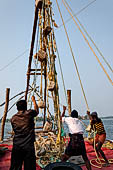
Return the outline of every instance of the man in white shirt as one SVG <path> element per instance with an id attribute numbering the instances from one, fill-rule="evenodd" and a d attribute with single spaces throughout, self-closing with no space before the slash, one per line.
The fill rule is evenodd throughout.
<path id="1" fill-rule="evenodd" d="M 63 109 L 62 118 L 62 122 L 64 122 L 68 125 L 69 131 L 70 140 L 68 146 L 66 148 L 65 153 L 62 157 L 62 161 L 67 161 L 71 156 L 75 156 L 82 155 L 83 158 L 85 162 L 86 166 L 88 170 L 91 170 L 91 166 L 86 153 L 85 145 L 83 137 L 83 130 L 82 125 L 79 119 L 78 118 L 78 112 L 75 110 L 74 109 L 71 113 L 71 117 L 64 117 L 66 108 L 64 105 Z"/>

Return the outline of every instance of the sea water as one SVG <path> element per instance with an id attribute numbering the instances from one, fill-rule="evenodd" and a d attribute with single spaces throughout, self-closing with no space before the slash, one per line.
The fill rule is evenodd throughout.
<path id="1" fill-rule="evenodd" d="M 106 132 L 106 139 L 108 140 L 112 140 L 113 142 L 113 118 L 109 118 L 111 119 L 102 119 Z M 5 138 L 7 138 L 11 136 L 11 135 L 7 133 L 12 131 L 11 124 L 10 122 L 6 122 L 5 124 L 4 137 Z M 85 126 L 83 126 L 84 132 L 84 137 L 87 137 L 88 134 L 85 129 Z M 67 128 L 66 124 L 64 124 L 64 130 L 67 134 L 68 132 L 68 126 Z M 89 124 L 89 120 L 82 120 L 84 124 L 85 123 L 87 126 Z M 42 124 L 42 122 L 36 122 L 36 126 L 41 126 Z M 0 124 L 0 130 L 1 128 L 1 122 Z"/>

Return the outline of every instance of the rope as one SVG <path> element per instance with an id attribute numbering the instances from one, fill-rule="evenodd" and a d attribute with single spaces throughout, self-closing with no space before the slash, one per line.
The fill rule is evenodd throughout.
<path id="1" fill-rule="evenodd" d="M 66 102 L 67 103 L 67 98 L 65 84 L 63 74 L 62 68 L 60 60 L 59 51 L 58 53 L 57 43 L 56 46 L 56 50 L 58 58 L 59 65 L 61 74 L 62 80 L 64 91 Z M 69 104 L 67 104 L 67 105 L 68 105 Z"/>
<path id="2" fill-rule="evenodd" d="M 77 16 L 78 15 L 88 7 L 96 1 L 97 0 L 95 0 L 91 2 L 85 6 L 81 9 L 75 14 L 72 16 Z M 65 24 L 69 22 L 72 18 L 71 16 L 70 18 L 65 21 Z M 63 25 L 62 23 L 59 27 L 58 25 L 58 28 L 62 27 Z"/>
<path id="3" fill-rule="evenodd" d="M 38 61 L 38 56 L 35 61 L 34 59 L 35 69 L 34 82 L 33 80 L 34 84 L 34 88 L 33 93 L 34 95 L 34 91 L 36 87 L 36 81 L 37 77 L 36 72 L 37 74 Z M 38 26 L 37 35 L 36 48 L 36 54 L 38 50 L 38 44 L 39 44 L 38 40 L 39 34 L 39 20 L 38 22 Z"/>
<path id="4" fill-rule="evenodd" d="M 101 168 L 102 168 L 102 163 L 101 162 L 96 151 L 96 146 L 95 139 L 96 133 L 95 128 L 93 128 L 94 130 L 94 149 L 97 159 L 94 159 L 90 160 L 91 165 L 96 166 L 94 167 Z M 93 164 L 92 164 L 92 160 L 96 160 L 100 162 L 98 163 L 101 164 L 101 166 L 97 166 Z"/>
<path id="5" fill-rule="evenodd" d="M 90 160 L 90 164 L 95 167 L 101 169 L 102 168 L 102 164 L 105 164 L 100 161 L 105 161 L 105 160 L 101 158 L 101 160 L 99 157 L 96 151 L 96 146 L 95 139 L 96 133 L 95 128 L 93 128 L 94 130 L 94 150 L 97 158 L 96 159 L 92 159 Z M 91 162 L 94 161 L 98 164 L 100 164 L 100 166 L 96 165 L 95 165 Z M 113 159 L 109 159 L 108 161 L 109 163 L 113 163 Z M 94 127 L 94 126 L 93 125 L 93 127 Z"/>
<path id="6" fill-rule="evenodd" d="M 106 64 L 112 72 L 113 74 L 113 69 L 112 68 L 105 58 L 100 50 L 97 46 L 94 41 L 88 33 L 84 27 L 81 23 L 79 19 L 78 19 L 76 15 L 72 15 L 75 16 L 78 22 L 88 37 L 95 47 L 99 53 L 100 55 L 103 59 Z M 70 9 L 72 13 L 74 12 Z"/>
<path id="7" fill-rule="evenodd" d="M 65 85 L 64 80 L 62 68 L 61 64 L 60 57 L 57 46 L 54 32 L 53 33 L 53 39 L 55 42 L 57 55 L 58 57 L 59 66 L 60 68 L 61 76 L 63 84 L 64 91 L 66 102 L 67 104 L 67 98 Z M 53 25 L 53 20 L 51 18 L 52 21 L 52 27 Z M 51 17 L 52 17 L 52 11 L 51 13 Z M 50 9 L 51 9 L 51 8 L 50 7 Z"/>
<path id="8" fill-rule="evenodd" d="M 42 98 L 42 75 L 43 67 L 43 63 L 41 61 L 41 78 L 40 91 L 40 95 Z"/>
<path id="9" fill-rule="evenodd" d="M 39 165 L 43 168 L 48 164 L 52 162 L 56 162 L 60 161 L 60 147 L 59 143 L 57 146 L 56 141 L 57 136 L 53 133 L 49 132 L 51 133 L 47 133 L 47 137 L 45 134 L 46 138 L 41 136 L 42 135 L 38 135 L 38 138 L 35 143 L 36 154 Z M 40 155 L 39 157 L 37 153 L 40 153 L 40 148 L 42 151 L 42 147 L 45 152 L 45 155 L 42 154 L 42 156 Z M 63 154 L 64 150 L 64 143 L 62 143 L 62 147 L 61 149 L 62 149 L 61 151 Z"/>
<path id="10" fill-rule="evenodd" d="M 23 91 L 17 94 L 8 100 L 10 101 L 17 97 L 18 96 L 26 92 L 27 91 Z M 4 101 L 1 105 L 0 103 L 0 107 L 2 107 L 5 103 Z"/>
<path id="11" fill-rule="evenodd" d="M 73 20 L 75 23 L 77 27 L 81 33 L 84 39 L 84 38 L 91 50 L 95 56 L 99 64 L 99 63 L 104 72 L 111 83 L 113 85 L 113 83 L 109 75 L 108 74 L 101 62 L 100 61 L 93 49 L 90 45 L 86 37 L 85 36 L 81 29 L 75 20 L 73 16 L 70 11 L 72 11 L 67 2 L 66 2 L 66 0 L 62 0 L 63 3 L 69 13 L 72 16 Z M 66 6 L 67 3 L 67 6 Z M 69 10 L 70 9 L 70 11 Z M 77 17 L 75 16 L 77 18 Z M 65 2 L 64 1 L 65 1 Z M 66 3 L 66 4 L 65 3 Z M 67 7 L 68 6 L 68 7 Z"/>
<path id="12" fill-rule="evenodd" d="M 50 113 L 49 110 L 49 106 L 48 95 L 49 97 L 48 90 L 48 71 L 47 74 L 47 78 L 46 76 L 47 80 L 46 78 L 47 84 L 47 117 L 48 119 L 50 114 L 48 113 Z"/>
<path id="13" fill-rule="evenodd" d="M 87 108 L 88 111 L 89 109 L 88 104 L 85 94 L 81 80 L 78 69 L 75 59 L 72 49 L 69 38 L 66 28 L 63 18 L 61 13 L 60 8 L 58 4 L 57 0 L 56 1 L 60 15 L 62 20 L 65 31 L 68 41 L 71 52 L 75 66 L 77 73 L 80 83 L 83 94 L 86 104 Z"/>
<path id="14" fill-rule="evenodd" d="M 0 67 L 0 71 L 2 71 L 14 62 L 25 54 L 29 49 L 26 50 L 21 54 L 16 57 L 11 61 L 7 64 L 1 68 Z"/>
<path id="15" fill-rule="evenodd" d="M 87 125 L 80 119 L 79 119 L 82 124 L 87 128 Z"/>

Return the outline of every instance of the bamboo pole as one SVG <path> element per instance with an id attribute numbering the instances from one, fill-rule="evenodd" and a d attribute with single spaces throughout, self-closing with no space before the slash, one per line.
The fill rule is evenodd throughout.
<path id="1" fill-rule="evenodd" d="M 71 114 L 71 90 L 67 90 L 67 97 L 68 107 L 68 111 L 70 117 Z"/>
<path id="2" fill-rule="evenodd" d="M 10 89 L 8 88 L 6 88 L 6 100 L 5 104 L 4 113 L 1 124 L 1 134 L 0 141 L 3 141 L 4 135 L 4 131 L 5 123 L 7 115 L 8 108 L 9 102 L 9 97 Z"/>

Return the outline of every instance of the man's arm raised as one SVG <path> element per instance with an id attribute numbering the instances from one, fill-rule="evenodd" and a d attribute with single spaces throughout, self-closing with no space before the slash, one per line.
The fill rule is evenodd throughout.
<path id="1" fill-rule="evenodd" d="M 63 112 L 61 116 L 61 120 L 63 116 L 64 117 L 66 109 L 66 106 L 63 105 Z"/>
<path id="2" fill-rule="evenodd" d="M 34 96 L 32 96 L 32 101 L 34 106 L 34 110 L 39 114 L 39 109 Z"/>
<path id="3" fill-rule="evenodd" d="M 87 114 L 90 120 L 91 120 L 91 117 L 90 112 L 91 111 L 87 110 Z"/>

